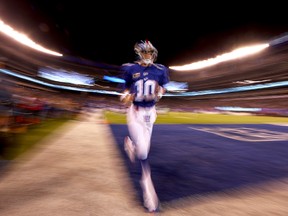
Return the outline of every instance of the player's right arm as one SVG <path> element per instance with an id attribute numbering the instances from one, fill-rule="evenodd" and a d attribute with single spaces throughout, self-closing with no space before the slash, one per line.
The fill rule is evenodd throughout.
<path id="1" fill-rule="evenodd" d="M 125 105 L 129 105 L 133 102 L 134 98 L 134 94 L 131 94 L 128 89 L 127 89 L 123 91 L 120 97 L 120 101 Z"/>
<path id="2" fill-rule="evenodd" d="M 122 65 L 121 69 L 123 72 L 123 78 L 125 81 L 123 88 L 124 89 L 121 94 L 120 96 L 120 100 L 123 104 L 128 105 L 129 105 L 133 102 L 135 95 L 133 94 L 131 94 L 130 89 L 133 81 L 132 78 L 130 71 L 133 64 L 129 63 L 127 63 Z"/>

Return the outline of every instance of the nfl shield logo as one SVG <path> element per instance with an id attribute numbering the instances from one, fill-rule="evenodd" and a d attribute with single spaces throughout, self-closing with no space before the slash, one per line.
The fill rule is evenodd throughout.
<path id="1" fill-rule="evenodd" d="M 146 122 L 150 122 L 150 115 L 144 115 L 144 121 Z"/>

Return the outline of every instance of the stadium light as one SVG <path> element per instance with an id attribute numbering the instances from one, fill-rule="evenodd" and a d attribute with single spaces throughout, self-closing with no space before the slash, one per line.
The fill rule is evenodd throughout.
<path id="1" fill-rule="evenodd" d="M 241 48 L 236 49 L 231 52 L 216 56 L 215 58 L 211 58 L 206 60 L 204 60 L 181 66 L 170 66 L 171 69 L 181 71 L 188 71 L 195 70 L 215 65 L 222 62 L 232 60 L 254 54 L 270 46 L 266 43 L 264 44 L 256 45 L 243 47 Z"/>
<path id="2" fill-rule="evenodd" d="M 11 27 L 7 25 L 0 19 L 0 32 L 1 32 L 15 40 L 24 45 L 39 51 L 49 54 L 57 56 L 63 56 L 62 54 L 48 49 L 36 43 L 29 38 L 25 35 L 21 33 L 18 32 Z"/>

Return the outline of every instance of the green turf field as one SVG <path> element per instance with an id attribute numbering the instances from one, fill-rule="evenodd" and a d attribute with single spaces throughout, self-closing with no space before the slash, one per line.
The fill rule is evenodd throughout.
<path id="1" fill-rule="evenodd" d="M 36 144 L 54 131 L 56 130 L 66 123 L 70 119 L 63 118 L 60 118 L 56 119 L 51 119 L 47 121 L 47 120 L 38 125 L 35 125 L 28 128 L 27 131 L 20 133 L 4 133 L 0 135 L 0 155 L 3 159 L 10 160 L 14 159 L 33 148 Z"/>
<path id="2" fill-rule="evenodd" d="M 279 123 L 283 123 L 288 124 L 288 117 L 281 117 L 263 116 L 243 115 L 209 114 L 198 113 L 182 112 L 169 112 L 165 114 L 158 114 L 157 121 L 156 119 L 156 124 L 248 124 Z M 105 112 L 105 117 L 109 124 L 126 124 L 126 115 L 122 113 L 119 113 L 108 111 Z"/>

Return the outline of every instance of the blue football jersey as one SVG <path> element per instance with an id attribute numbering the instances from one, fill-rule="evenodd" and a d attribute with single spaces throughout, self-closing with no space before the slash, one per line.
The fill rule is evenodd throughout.
<path id="1" fill-rule="evenodd" d="M 169 82 L 169 73 L 168 68 L 163 65 L 159 64 L 153 64 L 149 66 L 142 66 L 137 63 L 128 63 L 122 65 L 122 69 L 124 73 L 125 86 L 124 87 L 125 89 L 129 89 L 130 93 L 135 95 L 133 103 L 138 106 L 145 107 L 150 107 L 155 105 L 157 95 L 155 95 L 156 89 L 158 85 L 162 87 Z"/>

